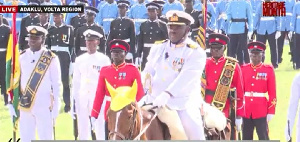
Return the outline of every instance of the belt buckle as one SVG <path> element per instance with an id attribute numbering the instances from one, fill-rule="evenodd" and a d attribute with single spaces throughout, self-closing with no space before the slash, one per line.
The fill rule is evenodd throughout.
<path id="1" fill-rule="evenodd" d="M 250 92 L 250 97 L 253 97 L 253 92 Z"/>

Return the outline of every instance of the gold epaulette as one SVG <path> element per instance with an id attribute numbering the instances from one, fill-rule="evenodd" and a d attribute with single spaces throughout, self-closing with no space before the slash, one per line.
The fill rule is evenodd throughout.
<path id="1" fill-rule="evenodd" d="M 160 41 L 155 41 L 154 45 L 155 44 L 160 44 L 166 42 L 168 40 L 158 40 Z"/>
<path id="2" fill-rule="evenodd" d="M 238 60 L 232 57 L 225 57 L 226 59 L 234 62 L 238 62 Z"/>
<path id="3" fill-rule="evenodd" d="M 190 43 L 186 45 L 188 46 L 187 47 L 194 49 L 197 49 L 198 48 L 197 44 L 193 44 L 192 42 L 192 44 Z"/>

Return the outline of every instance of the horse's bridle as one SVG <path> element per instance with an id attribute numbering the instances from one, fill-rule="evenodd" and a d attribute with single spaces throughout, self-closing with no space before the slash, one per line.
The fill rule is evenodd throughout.
<path id="1" fill-rule="evenodd" d="M 132 122 L 129 126 L 130 126 L 129 132 L 129 136 L 127 139 L 123 134 L 116 131 L 110 132 L 109 133 L 108 138 L 110 138 L 110 136 L 115 135 L 119 137 L 120 138 L 122 139 L 120 140 L 131 140 L 133 137 L 134 127 L 135 129 L 137 121 L 136 119 L 137 111 L 136 107 L 133 111 Z"/>

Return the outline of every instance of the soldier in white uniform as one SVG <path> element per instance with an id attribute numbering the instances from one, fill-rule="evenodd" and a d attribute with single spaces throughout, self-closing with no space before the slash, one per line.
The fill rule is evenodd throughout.
<path id="1" fill-rule="evenodd" d="M 91 136 L 91 127 L 89 115 L 92 110 L 98 82 L 99 75 L 101 67 L 106 66 L 111 64 L 109 57 L 97 51 L 98 46 L 101 38 L 104 37 L 100 33 L 90 29 L 88 29 L 82 34 L 85 36 L 86 44 L 88 51 L 76 58 L 74 67 L 73 82 L 73 97 L 75 101 L 75 105 L 78 119 L 78 126 L 79 140 L 89 140 Z M 104 131 L 104 121 L 103 117 L 98 117 L 95 130 L 97 140 L 105 140 Z"/>
<path id="2" fill-rule="evenodd" d="M 45 41 L 45 38 L 47 34 L 47 30 L 40 26 L 28 26 L 27 30 L 29 33 L 29 39 L 28 43 L 30 48 L 27 49 L 22 52 L 19 59 L 21 71 L 20 88 L 21 86 L 20 103 L 19 107 L 20 111 L 19 125 L 20 129 L 20 137 L 22 142 L 29 142 L 36 139 L 36 131 L 37 129 L 38 138 L 41 140 L 53 140 L 53 126 L 55 125 L 55 121 L 59 113 L 60 103 L 60 96 L 62 91 L 61 72 L 59 60 L 57 56 L 51 51 L 46 49 L 44 45 Z"/>
<path id="3" fill-rule="evenodd" d="M 170 40 L 166 40 L 157 42 L 152 46 L 147 59 L 148 61 L 143 72 L 147 76 L 151 75 L 151 88 L 146 96 L 139 103 L 139 104 L 152 102 L 154 106 L 158 106 L 160 107 L 165 105 L 171 109 L 176 110 L 180 119 L 187 137 L 190 140 L 205 140 L 203 124 L 199 108 L 203 101 L 203 99 L 200 94 L 201 86 L 200 80 L 206 61 L 206 53 L 200 46 L 189 38 L 187 37 L 190 30 L 190 25 L 194 23 L 194 19 L 188 14 L 182 11 L 172 10 L 167 13 L 168 24 L 168 32 Z"/>
<path id="4" fill-rule="evenodd" d="M 290 100 L 287 116 L 287 123 L 285 131 L 286 139 L 288 141 L 292 141 L 291 139 L 293 127 L 295 122 L 295 119 L 297 112 L 300 100 L 300 73 L 298 73 L 294 79 L 292 83 L 291 90 Z M 296 142 L 300 142 L 300 112 L 298 112 L 298 122 L 296 130 L 296 138 L 293 138 L 294 139 L 293 142 L 296 139 Z"/>

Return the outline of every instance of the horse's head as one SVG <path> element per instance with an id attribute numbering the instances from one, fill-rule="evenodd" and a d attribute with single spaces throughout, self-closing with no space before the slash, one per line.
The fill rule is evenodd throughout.
<path id="1" fill-rule="evenodd" d="M 107 113 L 108 119 L 109 140 L 131 140 L 135 138 L 139 133 L 141 129 L 142 125 L 141 116 L 141 110 L 138 108 L 137 103 L 130 103 L 122 109 L 118 111 L 114 111 L 110 109 L 109 109 Z"/>
<path id="2" fill-rule="evenodd" d="M 141 114 L 135 99 L 136 99 L 137 89 L 137 83 L 135 79 L 132 86 L 125 86 L 119 87 L 115 89 L 106 81 L 106 85 L 112 99 L 109 110 L 107 111 L 108 123 L 108 130 L 110 131 L 109 135 L 109 139 L 115 139 L 113 140 L 119 139 L 123 140 L 128 139 L 133 139 L 133 137 L 138 135 L 135 133 L 139 133 L 140 127 L 141 119 L 140 114 Z"/>

